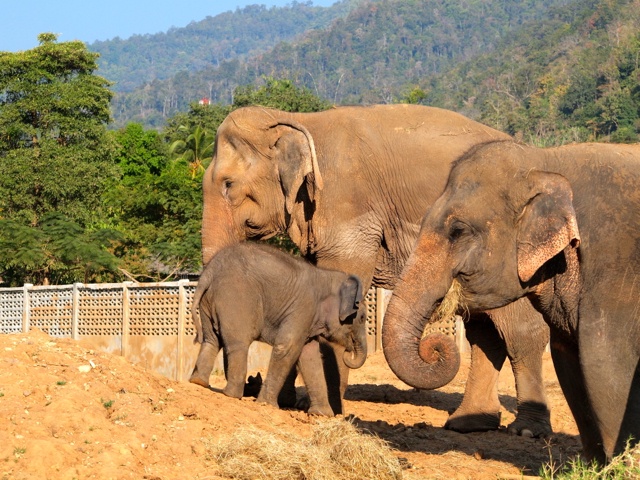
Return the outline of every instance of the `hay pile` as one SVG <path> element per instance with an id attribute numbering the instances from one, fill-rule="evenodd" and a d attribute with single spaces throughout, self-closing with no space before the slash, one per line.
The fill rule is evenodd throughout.
<path id="1" fill-rule="evenodd" d="M 339 418 L 316 422 L 310 438 L 270 434 L 250 426 L 241 428 L 231 436 L 210 447 L 209 452 L 220 468 L 220 474 L 225 477 L 246 480 L 262 479 L 266 480 L 285 479 L 312 480 L 327 480 L 331 479 L 356 480 L 367 478 L 398 480 L 402 478 L 402 469 L 398 460 L 384 441 L 376 437 L 359 432 L 353 424 Z"/>

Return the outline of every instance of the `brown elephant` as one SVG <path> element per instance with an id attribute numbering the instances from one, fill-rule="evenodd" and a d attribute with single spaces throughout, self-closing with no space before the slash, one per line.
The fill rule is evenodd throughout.
<path id="1" fill-rule="evenodd" d="M 202 232 L 203 259 L 206 264 L 222 247 L 248 239 L 263 239 L 286 231 L 306 258 L 324 268 L 357 274 L 366 290 L 371 284 L 392 289 L 413 246 L 422 216 L 444 188 L 451 163 L 472 147 L 491 140 L 510 139 L 507 135 L 447 110 L 413 105 L 380 105 L 367 107 L 340 107 L 317 113 L 290 113 L 259 107 L 247 107 L 233 111 L 218 128 L 214 157 L 203 178 L 204 206 Z M 541 356 L 548 337 L 548 329 L 539 315 L 529 315 L 528 329 L 508 329 L 507 312 L 475 315 L 467 324 L 472 350 L 472 367 L 462 406 L 449 418 L 448 427 L 462 431 L 498 429 L 500 418 L 496 384 L 498 372 L 508 354 L 511 358 L 518 388 L 518 416 L 512 427 L 516 430 L 526 429 L 536 435 L 551 432 L 541 374 Z M 441 338 L 432 334 L 423 341 L 424 359 L 434 347 L 454 354 L 436 356 L 437 361 L 419 362 L 420 373 L 412 377 L 411 385 L 430 390 L 448 383 L 458 370 L 459 356 L 453 340 L 443 347 Z M 341 360 L 335 360 L 341 372 L 338 391 L 332 390 L 332 409 L 339 414 L 348 371 Z M 521 308 L 534 312 L 529 304 Z M 338 347 L 335 358 L 342 358 Z"/>
<path id="2" fill-rule="evenodd" d="M 224 349 L 227 384 L 222 393 L 232 397 L 241 398 L 244 392 L 249 347 L 253 341 L 260 340 L 272 346 L 267 379 L 261 387 L 257 401 L 276 406 L 279 394 L 293 367 L 297 364 L 310 397 L 309 414 L 333 416 L 317 342 L 310 342 L 312 338 L 323 337 L 345 348 L 344 363 L 350 368 L 360 368 L 367 357 L 366 316 L 358 309 L 363 297 L 361 281 L 356 277 L 343 272 L 317 268 L 300 258 L 295 257 L 268 245 L 245 242 L 229 246 L 217 253 L 207 265 L 199 279 L 192 303 L 192 316 L 201 348 L 190 382 L 207 387 L 219 348 Z"/>
<path id="3" fill-rule="evenodd" d="M 551 352 L 559 382 L 578 426 L 585 457 L 603 462 L 622 451 L 631 436 L 636 444 L 640 438 L 640 304 L 638 293 L 640 269 L 640 145 L 580 144 L 544 150 L 511 142 L 496 142 L 476 148 L 454 164 L 445 190 L 425 216 L 417 242 L 390 301 L 383 328 L 383 345 L 392 370 L 405 368 L 394 352 L 416 351 L 419 336 L 438 305 L 450 303 L 452 295 L 462 299 L 463 308 L 473 312 L 500 307 L 527 296 L 550 326 Z"/>

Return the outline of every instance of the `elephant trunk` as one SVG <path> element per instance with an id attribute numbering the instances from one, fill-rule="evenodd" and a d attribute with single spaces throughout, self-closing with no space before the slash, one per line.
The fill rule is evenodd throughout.
<path id="1" fill-rule="evenodd" d="M 361 367 L 364 363 L 367 357 L 367 340 L 366 325 L 364 325 L 353 334 L 352 351 L 345 350 L 343 356 L 343 360 L 346 366 L 351 369 L 356 369 Z M 356 322 L 360 321 L 358 318 Z M 366 322 L 366 316 L 364 321 Z"/>
<path id="2" fill-rule="evenodd" d="M 407 262 L 400 281 L 395 288 L 384 318 L 382 333 L 383 351 L 392 371 L 404 382 L 416 388 L 425 389 L 435 389 L 447 384 L 455 377 L 460 365 L 460 355 L 454 340 L 450 337 L 439 333 L 433 333 L 423 337 L 424 329 L 427 323 L 435 321 L 434 313 L 449 289 L 452 282 L 451 272 L 447 272 L 445 261 L 447 256 L 441 240 L 434 236 L 421 236 L 414 252 Z"/>
<path id="3" fill-rule="evenodd" d="M 215 159 L 205 173 L 203 181 L 203 212 L 201 236 L 202 240 L 202 245 L 203 265 L 207 264 L 213 256 L 226 246 L 232 245 L 244 240 L 244 237 L 236 226 L 229 205 L 222 196 L 220 192 L 215 192 L 215 186 L 211 180 L 212 174 L 210 170 L 215 165 Z"/>

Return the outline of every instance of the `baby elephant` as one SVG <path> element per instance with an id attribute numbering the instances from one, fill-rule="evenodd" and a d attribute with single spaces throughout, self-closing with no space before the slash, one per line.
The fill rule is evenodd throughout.
<path id="1" fill-rule="evenodd" d="M 224 350 L 227 385 L 222 392 L 231 397 L 242 398 L 247 370 L 248 349 L 253 341 L 259 340 L 273 346 L 267 376 L 258 396 L 257 401 L 276 406 L 279 394 L 287 377 L 296 364 L 307 388 L 310 402 L 309 414 L 332 415 L 318 342 L 309 342 L 319 335 L 346 348 L 343 359 L 348 368 L 360 368 L 367 356 L 366 319 L 357 309 L 363 298 L 359 277 L 341 272 L 321 269 L 267 245 L 245 242 L 222 249 L 208 264 L 200 277 L 193 300 L 192 317 L 197 333 L 195 341 L 202 344 L 190 382 L 207 386 L 220 347 Z"/>

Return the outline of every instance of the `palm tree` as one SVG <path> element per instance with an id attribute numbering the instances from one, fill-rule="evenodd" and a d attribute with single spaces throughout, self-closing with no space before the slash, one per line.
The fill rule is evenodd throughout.
<path id="1" fill-rule="evenodd" d="M 185 140 L 177 140 L 172 143 L 169 150 L 170 154 L 179 154 L 177 158 L 188 162 L 192 178 L 196 176 L 199 171 L 204 172 L 206 167 L 205 162 L 213 157 L 213 152 L 215 139 L 215 135 L 210 133 L 199 125 L 196 125 L 191 131 L 187 126 L 181 125 L 177 130 L 188 134 Z"/>

